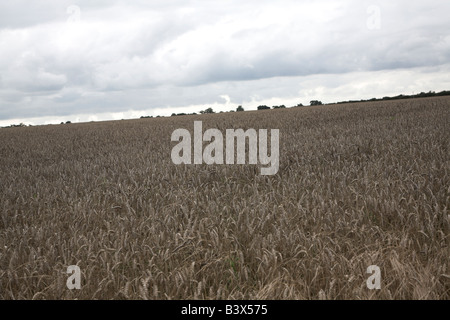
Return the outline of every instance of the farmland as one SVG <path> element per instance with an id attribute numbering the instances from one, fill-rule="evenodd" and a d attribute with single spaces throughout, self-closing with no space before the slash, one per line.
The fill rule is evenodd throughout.
<path id="1" fill-rule="evenodd" d="M 434 97 L 417 99 L 356 103 L 228 113 L 0 129 L 0 299 L 450 299 L 450 173 L 450 97 Z M 280 129 L 280 159 L 278 172 L 272 176 L 261 176 L 259 165 L 174 165 L 171 159 L 171 133 L 178 128 L 192 129 L 195 120 L 203 121 L 203 129 L 216 128 L 224 132 L 229 128 Z M 66 285 L 69 265 L 78 265 L 81 271 L 81 290 L 69 290 Z M 373 264 L 381 269 L 381 290 L 369 290 L 365 282 L 370 275 L 366 271 Z"/>

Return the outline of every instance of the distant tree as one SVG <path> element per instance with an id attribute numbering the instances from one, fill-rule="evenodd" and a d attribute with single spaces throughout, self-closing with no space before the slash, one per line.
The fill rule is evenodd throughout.
<path id="1" fill-rule="evenodd" d="M 215 113 L 211 107 L 208 108 L 199 112 L 202 114 L 210 114 Z"/>
<path id="2" fill-rule="evenodd" d="M 66 121 L 66 124 L 71 124 L 71 121 Z"/>
<path id="3" fill-rule="evenodd" d="M 436 94 L 436 95 L 441 96 L 443 96 L 450 95 L 450 91 L 446 90 L 445 90 L 443 91 L 442 91 Z"/>
<path id="4" fill-rule="evenodd" d="M 23 123 L 21 123 L 17 125 L 15 124 L 11 124 L 10 126 L 2 127 L 5 128 L 10 128 L 21 127 L 25 127 L 27 126 Z"/>
<path id="5" fill-rule="evenodd" d="M 317 100 L 311 100 L 310 103 L 311 106 L 322 105 L 322 102 Z"/>
<path id="6" fill-rule="evenodd" d="M 301 103 L 299 103 L 295 106 L 298 107 L 303 107 L 303 104 Z"/>
<path id="7" fill-rule="evenodd" d="M 261 105 L 256 108 L 259 110 L 266 110 L 271 108 L 266 105 Z"/>
<path id="8" fill-rule="evenodd" d="M 237 112 L 244 111 L 244 108 L 240 105 L 239 105 L 236 110 Z"/>

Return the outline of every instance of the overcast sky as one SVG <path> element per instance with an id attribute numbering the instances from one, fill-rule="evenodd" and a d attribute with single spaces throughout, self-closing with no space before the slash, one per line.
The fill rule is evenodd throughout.
<path id="1" fill-rule="evenodd" d="M 35 124 L 132 118 L 148 115 L 169 115 L 173 112 L 197 112 L 211 106 L 216 111 L 227 111 L 242 105 L 247 111 L 261 104 L 290 106 L 316 99 L 327 102 L 450 89 L 450 0 L 376 1 L 347 0 L 337 1 L 192 0 L 130 1 L 0 0 L 0 126 L 15 123 Z"/>

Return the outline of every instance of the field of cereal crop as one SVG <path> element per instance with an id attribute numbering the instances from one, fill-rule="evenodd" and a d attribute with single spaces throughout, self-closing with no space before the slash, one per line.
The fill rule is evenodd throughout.
<path id="1" fill-rule="evenodd" d="M 0 129 L 0 299 L 450 299 L 450 212 L 450 97 L 437 97 L 282 109 L 144 119 Z M 214 128 L 224 131 L 229 128 L 280 129 L 280 170 L 273 176 L 260 176 L 259 165 L 174 165 L 171 159 L 171 134 L 177 127 L 192 130 L 195 119 L 203 121 L 203 130 Z M 66 285 L 69 265 L 78 265 L 81 271 L 81 290 L 69 290 Z M 366 271 L 373 264 L 381 269 L 381 290 L 369 290 L 365 282 L 370 275 Z"/>

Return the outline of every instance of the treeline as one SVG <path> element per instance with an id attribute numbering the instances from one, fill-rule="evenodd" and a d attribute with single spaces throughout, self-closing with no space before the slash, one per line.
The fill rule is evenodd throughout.
<path id="1" fill-rule="evenodd" d="M 361 102 L 382 101 L 391 100 L 406 99 L 419 98 L 441 96 L 445 96 L 450 95 L 450 91 L 446 90 L 436 93 L 435 91 L 423 92 L 417 94 L 409 95 L 405 95 L 401 94 L 396 96 L 390 97 L 376 98 L 368 99 L 341 101 L 333 103 L 326 103 L 329 105 L 337 104 L 354 103 Z M 256 108 L 259 110 L 281 109 L 288 108 L 284 105 L 272 106 L 272 107 L 265 105 L 261 105 Z M 206 109 L 198 112 L 201 114 L 212 114 L 217 113 L 210 107 Z M 311 100 L 309 105 L 313 106 L 326 105 L 319 100 Z M 194 112 L 195 113 L 172 113 L 171 117 L 172 116 L 194 115 L 198 114 Z M 236 112 L 244 111 L 244 108 L 240 105 L 236 108 Z M 291 107 L 301 107 L 305 106 L 301 103 Z M 143 116 L 140 118 L 152 118 L 152 116 Z M 228 112 L 235 112 L 233 109 Z M 219 112 L 223 114 L 223 111 Z"/>
<path id="2" fill-rule="evenodd" d="M 393 100 L 405 99 L 422 98 L 428 97 L 445 96 L 450 95 L 450 91 L 446 90 L 436 93 L 435 91 L 423 92 L 422 92 L 418 94 L 409 95 L 405 95 L 401 94 L 393 97 L 386 96 L 382 98 L 374 98 L 367 100 L 362 99 L 360 100 L 353 100 L 336 102 L 335 104 L 353 103 L 360 102 L 380 101 Z M 335 103 L 331 103 L 329 104 L 333 104 Z"/>
<path id="3" fill-rule="evenodd" d="M 211 107 L 207 108 L 207 109 L 199 111 L 200 114 L 212 114 L 216 113 Z M 196 115 L 197 113 L 193 112 L 195 113 L 172 113 L 171 116 L 175 116 L 192 115 Z M 240 104 L 236 109 L 236 111 L 234 110 L 227 111 L 230 112 L 240 112 L 245 111 L 243 107 Z M 271 109 L 271 107 L 270 107 L 266 105 L 261 105 L 257 107 L 258 110 L 262 110 Z M 286 108 L 286 106 L 285 105 L 282 105 L 278 106 L 273 106 L 272 105 L 272 109 L 279 109 Z M 140 117 L 143 118 L 150 118 L 148 117 Z M 220 113 L 223 113 L 223 111 L 220 111 Z"/>
<path id="4" fill-rule="evenodd" d="M 405 95 L 401 94 L 393 97 L 386 96 L 382 98 L 378 98 L 355 100 L 341 101 L 333 103 L 327 103 L 330 105 L 337 104 L 354 103 L 361 102 L 382 101 L 393 100 L 408 99 L 421 98 L 443 96 L 450 96 L 450 90 L 445 90 L 437 93 L 435 91 L 423 92 L 416 94 L 409 95 Z M 18 124 L 11 124 L 10 126 L 0 127 L 2 128 L 6 128 L 27 127 L 27 125 L 22 123 Z M 199 112 L 201 114 L 211 114 L 216 112 L 212 108 L 208 108 Z M 311 106 L 324 105 L 321 101 L 317 100 L 313 100 L 309 102 Z M 196 115 L 198 113 L 179 113 L 178 114 L 172 113 L 171 117 L 172 116 L 192 115 Z M 267 110 L 271 109 L 271 107 L 265 105 L 261 105 L 256 108 L 259 110 Z M 277 106 L 272 106 L 273 109 L 283 109 L 287 107 L 284 105 Z M 244 109 L 241 105 L 237 107 L 236 112 L 244 111 Z M 153 118 L 153 116 L 140 116 L 141 119 L 149 118 Z M 293 107 L 303 107 L 303 103 L 300 103 Z M 72 122 L 68 121 L 64 123 L 69 124 Z M 154 117 L 156 118 L 162 117 L 158 115 Z M 235 112 L 233 109 L 228 112 Z M 64 124 L 62 121 L 61 124 Z"/>
<path id="5" fill-rule="evenodd" d="M 19 123 L 21 124 L 12 124 L 9 126 L 1 127 L 4 128 L 11 128 L 22 127 L 26 127 L 28 126 L 23 123 Z M 31 126 L 30 124 L 29 126 Z"/>

